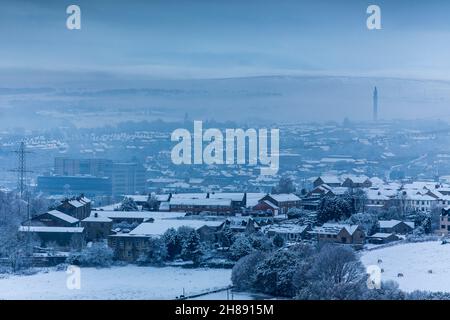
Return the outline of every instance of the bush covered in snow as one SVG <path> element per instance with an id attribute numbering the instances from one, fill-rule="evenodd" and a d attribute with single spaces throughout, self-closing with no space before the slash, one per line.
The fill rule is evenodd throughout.
<path id="1" fill-rule="evenodd" d="M 230 248 L 230 258 L 236 261 L 243 257 L 244 257 L 254 251 L 250 238 L 245 234 L 241 234 L 237 236 L 236 236 Z"/>
<path id="2" fill-rule="evenodd" d="M 236 288 L 240 290 L 247 290 L 252 289 L 255 281 L 256 269 L 259 264 L 266 258 L 266 254 L 262 252 L 256 251 L 240 259 L 234 266 L 232 272 L 232 277 L 231 279 Z"/>
<path id="3" fill-rule="evenodd" d="M 67 259 L 65 263 L 87 267 L 108 267 L 112 265 L 114 255 L 113 250 L 103 243 L 92 243 L 92 245 L 83 249 L 81 252 L 72 252 Z"/>
<path id="4" fill-rule="evenodd" d="M 280 249 L 266 253 L 255 251 L 240 259 L 235 265 L 232 271 L 232 282 L 238 289 L 268 294 L 275 296 L 308 300 L 390 300 L 450 298 L 450 294 L 433 294 L 425 292 L 416 292 L 408 294 L 400 290 L 397 283 L 392 281 L 382 282 L 380 289 L 369 289 L 367 285 L 367 275 L 365 269 L 360 261 L 359 257 L 351 247 L 330 244 L 318 248 L 311 245 L 301 244 L 292 247 Z"/>

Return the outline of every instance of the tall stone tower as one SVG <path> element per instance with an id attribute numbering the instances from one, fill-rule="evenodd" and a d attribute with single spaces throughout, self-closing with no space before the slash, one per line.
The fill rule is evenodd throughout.
<path id="1" fill-rule="evenodd" d="M 377 87 L 374 88 L 373 97 L 373 121 L 377 121 L 378 119 L 378 92 Z"/>

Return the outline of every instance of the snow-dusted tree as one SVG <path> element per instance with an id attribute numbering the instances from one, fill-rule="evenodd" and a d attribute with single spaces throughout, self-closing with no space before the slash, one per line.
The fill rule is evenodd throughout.
<path id="1" fill-rule="evenodd" d="M 278 234 L 276 234 L 273 239 L 273 243 L 276 247 L 280 248 L 283 247 L 284 243 L 284 241 L 283 237 Z"/>
<path id="2" fill-rule="evenodd" d="M 132 198 L 126 197 L 125 197 L 121 203 L 121 204 L 119 207 L 119 211 L 138 211 L 138 207 L 134 200 Z"/>
<path id="3" fill-rule="evenodd" d="M 167 257 L 167 249 L 165 244 L 163 240 L 159 238 L 151 238 L 147 240 L 147 241 L 145 250 L 138 259 L 137 263 L 156 265 L 162 265 Z"/>
<path id="4" fill-rule="evenodd" d="M 254 251 L 254 247 L 252 246 L 252 242 L 249 236 L 244 233 L 243 233 L 236 236 L 233 243 L 230 247 L 230 258 L 236 261 Z"/>
<path id="5" fill-rule="evenodd" d="M 149 196 L 148 203 L 149 204 L 147 204 L 150 211 L 157 211 L 159 208 L 159 202 L 155 193 L 153 193 Z"/>
<path id="6" fill-rule="evenodd" d="M 263 251 L 269 251 L 273 249 L 273 244 L 271 240 L 264 234 L 261 232 L 257 232 L 249 235 L 249 236 L 253 249 Z"/>
<path id="7" fill-rule="evenodd" d="M 294 193 L 296 192 L 296 188 L 294 182 L 292 178 L 288 176 L 285 176 L 281 178 L 277 186 L 273 187 L 271 193 L 275 194 Z"/>
<path id="8" fill-rule="evenodd" d="M 362 274 L 364 274 L 364 269 L 355 252 L 351 247 L 347 247 L 334 245 L 324 245 L 316 257 L 312 267 L 311 274 L 313 279 L 327 280 L 335 283 L 350 282 L 360 279 Z"/>
<path id="9" fill-rule="evenodd" d="M 91 245 L 85 248 L 80 252 L 72 252 L 67 259 L 67 263 L 77 265 L 88 267 L 107 267 L 111 266 L 113 259 L 113 250 L 103 243 L 96 242 Z"/>
<path id="10" fill-rule="evenodd" d="M 295 252 L 288 250 L 282 250 L 282 249 L 272 253 L 258 265 L 255 274 L 255 288 L 264 293 L 286 297 L 293 297 L 295 294 L 295 287 L 293 284 L 293 277 L 297 269 L 300 262 L 299 256 Z"/>
<path id="11" fill-rule="evenodd" d="M 222 230 L 222 231 L 219 238 L 219 242 L 222 247 L 230 247 L 233 241 L 234 235 L 234 234 L 231 229 L 227 226 Z"/>
<path id="12" fill-rule="evenodd" d="M 164 241 L 166 248 L 167 254 L 167 258 L 168 260 L 172 260 L 176 258 L 180 253 L 181 255 L 182 247 L 182 240 L 183 240 L 179 234 L 174 228 L 170 228 L 163 234 L 162 239 Z"/>
<path id="13" fill-rule="evenodd" d="M 253 289 L 254 284 L 256 279 L 255 280 L 256 269 L 261 261 L 262 261 L 266 258 L 266 254 L 260 251 L 256 251 L 243 257 L 237 261 L 232 270 L 232 274 L 231 279 L 233 284 L 237 289 L 242 290 L 248 290 Z"/>
<path id="14" fill-rule="evenodd" d="M 399 204 L 399 206 L 394 206 L 390 207 L 385 210 L 382 211 L 379 215 L 379 219 L 382 220 L 401 220 L 405 219 L 404 210 L 401 209 Z"/>
<path id="15" fill-rule="evenodd" d="M 365 288 L 367 288 L 366 283 L 367 276 L 363 266 L 358 257 L 352 248 L 333 245 L 324 245 L 318 254 L 314 256 L 310 270 L 305 274 L 308 285 L 301 288 L 297 293 L 297 299 L 319 299 L 330 300 L 359 299 L 364 292 Z"/>
<path id="16" fill-rule="evenodd" d="M 27 216 L 27 204 L 17 196 L 17 194 L 10 192 L 0 192 L 0 257 L 6 259 L 9 263 L 11 268 L 14 272 L 20 269 L 27 267 L 34 247 L 38 246 L 39 242 L 29 234 L 22 233 L 18 231 L 21 222 L 26 220 Z"/>
<path id="17" fill-rule="evenodd" d="M 355 212 L 360 213 L 365 213 L 365 209 L 367 202 L 367 195 L 365 191 L 363 189 L 357 188 L 358 189 L 353 189 L 352 192 L 351 196 L 354 200 L 354 206 Z"/>
<path id="18" fill-rule="evenodd" d="M 183 241 L 182 253 L 181 254 L 184 260 L 191 260 L 194 264 L 195 265 L 199 265 L 201 261 L 203 254 L 203 250 L 199 235 L 197 231 L 193 230 L 188 234 L 188 235 L 186 239 Z"/>
<path id="19" fill-rule="evenodd" d="M 317 214 L 317 218 L 318 222 L 323 223 L 330 221 L 339 221 L 343 219 L 349 218 L 354 212 L 352 200 L 350 197 L 325 197 L 320 201 Z"/>

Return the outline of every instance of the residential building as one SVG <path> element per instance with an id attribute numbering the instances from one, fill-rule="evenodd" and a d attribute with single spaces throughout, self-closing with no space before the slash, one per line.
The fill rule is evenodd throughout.
<path id="1" fill-rule="evenodd" d="M 406 234 L 412 232 L 414 229 L 414 222 L 403 221 L 395 220 L 380 220 L 379 223 L 379 233 L 383 233 Z"/>
<path id="2" fill-rule="evenodd" d="M 106 237 L 113 233 L 112 232 L 113 220 L 107 217 L 101 216 L 96 212 L 86 218 L 81 221 L 81 226 L 85 229 L 86 239 L 88 241 L 97 241 L 108 238 Z"/>
<path id="3" fill-rule="evenodd" d="M 315 237 L 319 243 L 334 243 L 345 244 L 360 245 L 364 244 L 365 238 L 365 234 L 363 230 L 360 226 L 356 225 L 339 224 L 331 223 L 326 223 L 320 227 L 315 227 L 312 231 L 308 232 Z"/>
<path id="4" fill-rule="evenodd" d="M 296 195 L 291 193 L 292 194 L 268 194 L 260 200 L 264 201 L 266 200 L 271 202 L 273 204 L 279 208 L 279 214 L 287 214 L 288 210 L 292 208 L 300 208 L 301 206 L 301 199 L 297 196 Z"/>

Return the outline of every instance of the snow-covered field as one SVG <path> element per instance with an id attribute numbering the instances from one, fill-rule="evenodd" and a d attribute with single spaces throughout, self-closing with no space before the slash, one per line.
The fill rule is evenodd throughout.
<path id="1" fill-rule="evenodd" d="M 450 292 L 450 244 L 442 246 L 441 242 L 436 241 L 434 242 L 410 243 L 363 252 L 362 261 L 365 266 L 372 265 L 379 265 L 384 271 L 382 274 L 382 280 L 393 280 L 397 282 L 402 290 L 409 292 L 416 290 L 439 291 L 443 291 Z M 403 274 L 403 277 L 398 277 L 399 272 Z M 377 263 L 380 258 L 382 263 Z M 428 273 L 430 269 L 433 273 Z"/>
<path id="2" fill-rule="evenodd" d="M 51 271 L 47 273 L 40 273 L 29 276 L 11 276 L 0 279 L 0 299 L 84 299 L 173 299 L 183 293 L 183 287 L 186 295 L 200 293 L 212 288 L 220 288 L 230 285 L 231 269 L 186 269 L 174 267 L 155 268 L 150 267 L 125 266 L 127 267 L 114 267 L 105 269 L 81 268 L 81 290 L 68 290 L 66 283 L 69 275 L 62 271 Z"/>

